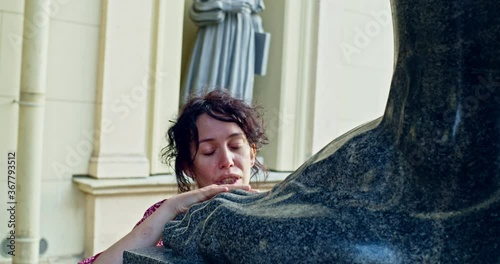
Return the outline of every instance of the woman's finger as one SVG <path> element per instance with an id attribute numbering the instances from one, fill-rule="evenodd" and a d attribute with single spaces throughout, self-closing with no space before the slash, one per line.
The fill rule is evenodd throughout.
<path id="1" fill-rule="evenodd" d="M 190 207 L 194 204 L 203 202 L 210 199 L 216 195 L 220 193 L 238 189 L 241 189 L 250 191 L 251 187 L 248 185 L 218 185 L 214 184 L 199 189 L 184 193 L 178 195 L 171 198 L 172 202 L 175 203 L 175 208 L 178 213 L 185 213 L 188 209 Z"/>
<path id="2" fill-rule="evenodd" d="M 199 202 L 201 202 L 210 199 L 214 196 L 222 192 L 225 192 L 238 189 L 247 190 L 247 191 L 251 190 L 251 186 L 249 185 L 219 185 L 213 184 L 200 189 L 199 190 L 202 194 L 203 196 Z"/>

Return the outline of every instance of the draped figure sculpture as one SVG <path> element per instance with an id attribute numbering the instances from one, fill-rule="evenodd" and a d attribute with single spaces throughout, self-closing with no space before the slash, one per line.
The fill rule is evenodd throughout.
<path id="1" fill-rule="evenodd" d="M 264 32 L 261 19 L 258 13 L 264 10 L 264 0 L 194 0 L 190 12 L 190 16 L 193 22 L 199 27 L 195 45 L 192 52 L 187 73 L 183 82 L 183 98 L 184 102 L 192 93 L 198 93 L 219 88 L 227 89 L 236 97 L 251 103 L 253 95 L 254 74 L 265 75 L 270 38 L 270 34 Z"/>

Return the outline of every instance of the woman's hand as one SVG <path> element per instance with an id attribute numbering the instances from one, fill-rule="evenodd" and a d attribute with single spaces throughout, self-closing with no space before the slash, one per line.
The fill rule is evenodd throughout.
<path id="1" fill-rule="evenodd" d="M 105 251 L 95 260 L 94 264 L 107 263 L 122 263 L 124 250 L 154 246 L 160 240 L 165 223 L 174 219 L 179 213 L 184 213 L 194 204 L 205 201 L 220 193 L 238 189 L 253 191 L 249 185 L 218 185 L 214 184 L 198 189 L 176 195 L 168 199 L 152 214 L 147 218 L 143 222 L 124 237 L 118 241 Z"/>
<path id="2" fill-rule="evenodd" d="M 216 195 L 220 193 L 229 191 L 239 189 L 250 191 L 252 190 L 250 185 L 219 185 L 214 184 L 198 189 L 176 195 L 168 199 L 166 202 L 172 206 L 172 210 L 177 214 L 185 213 L 193 204 L 200 203 L 210 199 Z"/>

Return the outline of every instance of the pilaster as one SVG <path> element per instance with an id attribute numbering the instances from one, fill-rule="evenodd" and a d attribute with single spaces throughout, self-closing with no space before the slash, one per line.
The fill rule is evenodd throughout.
<path id="1" fill-rule="evenodd" d="M 151 89 L 151 79 L 155 79 L 155 73 L 151 66 L 151 51 L 153 0 L 142 1 L 138 0 L 103 0 L 99 57 L 96 112 L 93 153 L 90 160 L 89 173 L 94 178 L 113 178 L 144 177 L 149 175 L 149 162 L 146 155 L 147 108 L 148 94 Z"/>
<path id="2" fill-rule="evenodd" d="M 265 164 L 274 170 L 283 171 L 293 171 L 305 161 L 311 154 L 313 107 L 313 103 L 315 95 L 316 77 L 316 64 L 317 26 L 319 18 L 319 1 L 300 0 L 296 1 L 275 0 L 266 2 L 266 8 L 262 15 L 263 23 L 265 30 L 270 32 L 272 37 L 269 55 L 267 76 L 255 78 L 255 96 L 257 104 L 262 106 L 266 111 L 265 116 L 270 144 L 263 149 L 261 153 Z"/>
<path id="3" fill-rule="evenodd" d="M 156 0 L 154 14 L 155 19 L 152 52 L 153 53 L 152 64 L 156 77 L 152 83 L 149 108 L 148 143 L 148 148 L 147 153 L 150 163 L 150 174 L 161 174 L 170 172 L 169 168 L 160 162 L 160 151 L 167 143 L 165 139 L 166 132 L 171 124 L 168 120 L 175 120 L 179 106 L 181 64 L 184 5 L 183 1 L 175 0 Z"/>

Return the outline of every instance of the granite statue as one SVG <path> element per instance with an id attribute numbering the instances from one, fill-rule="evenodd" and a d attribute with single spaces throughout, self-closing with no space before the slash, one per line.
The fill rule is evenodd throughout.
<path id="1" fill-rule="evenodd" d="M 268 193 L 250 194 L 243 191 L 222 194 L 207 202 L 192 207 L 182 220 L 167 223 L 162 240 L 166 246 L 150 263 L 420 263 L 500 263 L 500 33 L 500 4 L 495 0 L 462 1 L 458 0 L 392 0 L 392 6 L 395 40 L 395 68 L 385 114 L 380 118 L 358 127 L 334 140 Z M 139 251 L 126 252 L 128 259 L 143 258 Z"/>

